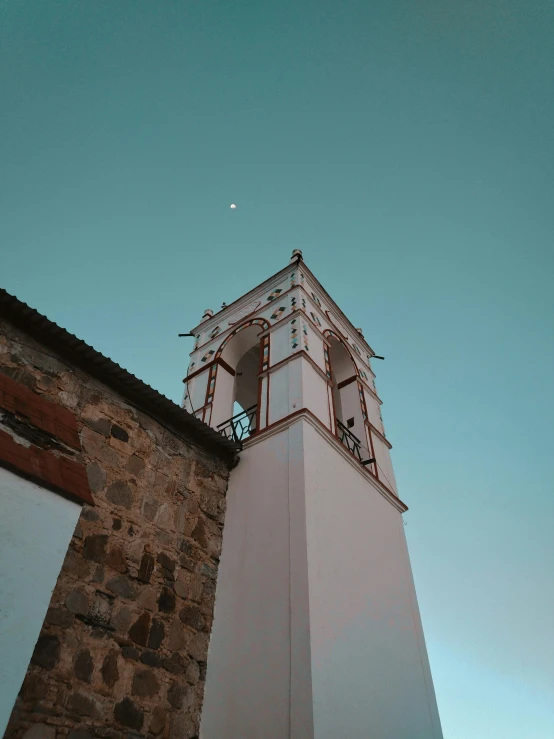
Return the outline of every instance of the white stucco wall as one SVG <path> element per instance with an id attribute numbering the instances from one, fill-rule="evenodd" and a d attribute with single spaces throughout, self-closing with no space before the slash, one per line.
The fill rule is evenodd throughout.
<path id="1" fill-rule="evenodd" d="M 275 330 L 270 335 L 270 358 L 272 366 L 280 362 L 288 357 L 291 351 L 290 340 L 290 324 L 286 323 Z"/>
<path id="2" fill-rule="evenodd" d="M 442 739 L 400 512 L 375 489 L 367 476 L 341 455 L 332 442 L 302 417 L 283 429 L 251 442 L 243 451 L 238 467 L 231 472 L 217 589 L 200 736 L 204 739 L 276 739 Z"/>
<path id="3" fill-rule="evenodd" d="M 206 370 L 189 381 L 188 388 L 189 395 L 194 409 L 196 412 L 204 406 L 205 402 L 207 386 L 209 374 L 209 369 Z"/>
<path id="4" fill-rule="evenodd" d="M 328 387 L 327 383 L 308 361 L 301 359 L 302 375 L 302 406 L 308 409 L 330 429 L 328 393 Z"/>
<path id="5" fill-rule="evenodd" d="M 395 493 L 398 494 L 394 471 L 392 465 L 390 450 L 386 444 L 373 432 L 372 437 L 375 454 L 379 467 L 379 478 L 383 480 L 384 484 Z"/>
<path id="6" fill-rule="evenodd" d="M 25 480 L 0 467 L 0 737 L 4 732 L 15 700 L 22 683 L 50 601 L 69 544 L 80 514 L 81 506 Z"/>
<path id="7" fill-rule="evenodd" d="M 243 451 L 238 467 L 233 471 L 228 491 L 222 553 L 218 576 L 213 628 L 210 641 L 201 730 L 202 739 L 283 739 L 288 736 L 290 675 L 289 524 L 289 445 L 288 432 L 283 432 Z"/>
<path id="8" fill-rule="evenodd" d="M 372 487 L 371 483 L 340 455 L 329 450 L 329 443 L 310 424 L 304 424 L 303 446 L 304 454 L 313 695 L 315 739 L 360 739 L 365 736 L 383 739 L 438 739 L 442 736 L 410 566 L 401 514 Z"/>
<path id="9" fill-rule="evenodd" d="M 215 428 L 220 424 L 230 419 L 233 415 L 233 402 L 235 398 L 235 377 L 228 372 L 224 367 L 218 366 L 212 412 L 210 423 Z"/>

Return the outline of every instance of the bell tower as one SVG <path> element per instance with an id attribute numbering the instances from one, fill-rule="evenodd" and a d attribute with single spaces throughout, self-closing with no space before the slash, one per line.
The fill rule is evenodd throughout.
<path id="1" fill-rule="evenodd" d="M 193 333 L 196 337 L 185 385 L 184 408 L 242 445 L 239 465 L 231 472 L 200 733 L 204 739 L 443 739 L 401 516 L 407 508 L 398 495 L 371 362 L 375 353 L 305 265 L 300 251 L 295 250 L 287 267 L 218 313 L 207 310 Z"/>

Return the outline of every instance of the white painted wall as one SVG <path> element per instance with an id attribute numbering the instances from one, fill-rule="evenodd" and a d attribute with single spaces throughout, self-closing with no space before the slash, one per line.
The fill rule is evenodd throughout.
<path id="1" fill-rule="evenodd" d="M 378 491 L 365 474 L 308 421 L 302 417 L 280 431 L 249 441 L 231 475 L 208 664 L 200 739 L 442 739 L 441 730 L 414 589 L 401 515 Z"/>
<path id="2" fill-rule="evenodd" d="M 303 445 L 304 452 L 312 673 L 315 739 L 360 739 L 365 736 L 380 739 L 442 739 L 442 735 L 413 582 L 401 514 L 373 488 L 372 484 L 338 453 L 329 451 L 329 442 L 309 424 L 304 424 Z"/>
<path id="3" fill-rule="evenodd" d="M 328 387 L 327 383 L 308 361 L 301 359 L 302 375 L 302 407 L 308 408 L 320 421 L 330 428 L 329 416 Z"/>
<path id="4" fill-rule="evenodd" d="M 375 455 L 379 468 L 378 472 L 379 478 L 383 480 L 384 484 L 395 493 L 397 494 L 397 489 L 396 482 L 391 460 L 390 451 L 387 445 L 374 433 L 372 433 L 372 438 Z"/>
<path id="5" fill-rule="evenodd" d="M 26 673 L 64 558 L 81 511 L 81 506 L 0 468 L 0 737 L 5 730 L 13 705 Z"/>
<path id="6" fill-rule="evenodd" d="M 192 405 L 195 411 L 203 407 L 205 403 L 207 386 L 209 374 L 209 368 L 206 368 L 203 372 L 192 379 L 188 384 L 189 389 L 188 390 Z"/>
<path id="7" fill-rule="evenodd" d="M 228 491 L 222 553 L 218 576 L 213 628 L 210 641 L 201 730 L 202 739 L 282 739 L 289 736 L 290 645 L 289 558 L 289 433 L 285 431 L 243 451 L 238 467 L 233 471 Z"/>
<path id="8" fill-rule="evenodd" d="M 377 400 L 368 392 L 364 389 L 364 395 L 368 414 L 368 418 L 371 423 L 375 428 L 380 429 L 381 425 L 379 413 L 379 404 Z"/>
<path id="9" fill-rule="evenodd" d="M 302 408 L 304 403 L 302 377 L 302 365 L 306 361 L 299 356 L 280 367 L 269 374 L 270 397 L 269 402 L 269 425 Z"/>
<path id="10" fill-rule="evenodd" d="M 217 370 L 216 382 L 211 420 L 211 425 L 215 428 L 220 424 L 230 419 L 233 415 L 233 402 L 235 398 L 235 377 L 228 372 L 224 367 L 218 365 Z"/>
<path id="11" fill-rule="evenodd" d="M 342 409 L 342 423 L 347 426 L 347 419 L 354 418 L 354 426 L 349 429 L 361 442 L 366 447 L 366 438 L 358 385 L 356 381 L 350 383 L 339 390 Z"/>
<path id="12" fill-rule="evenodd" d="M 270 335 L 270 358 L 272 366 L 280 362 L 288 357 L 291 351 L 290 332 L 290 324 L 286 323 L 275 330 Z"/>

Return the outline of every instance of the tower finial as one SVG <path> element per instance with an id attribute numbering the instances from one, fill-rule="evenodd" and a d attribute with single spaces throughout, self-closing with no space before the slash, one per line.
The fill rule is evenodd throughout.
<path id="1" fill-rule="evenodd" d="M 300 261 L 303 259 L 302 252 L 300 249 L 294 249 L 292 253 L 291 260 L 292 261 Z"/>
<path id="2" fill-rule="evenodd" d="M 202 323 L 206 321 L 214 315 L 212 314 L 214 314 L 212 309 L 206 309 L 202 317 Z"/>

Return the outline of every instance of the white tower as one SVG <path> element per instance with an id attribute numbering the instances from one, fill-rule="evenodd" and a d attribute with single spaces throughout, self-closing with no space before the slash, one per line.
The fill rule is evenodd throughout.
<path id="1" fill-rule="evenodd" d="M 231 473 L 201 725 L 201 739 L 443 739 L 414 587 L 401 514 L 408 509 L 398 496 L 371 365 L 372 350 L 308 269 L 296 250 L 289 266 L 215 315 L 207 310 L 199 327 L 186 381 L 185 407 L 216 429 L 243 442 L 239 465 Z M 236 402 L 245 412 L 236 417 Z"/>

